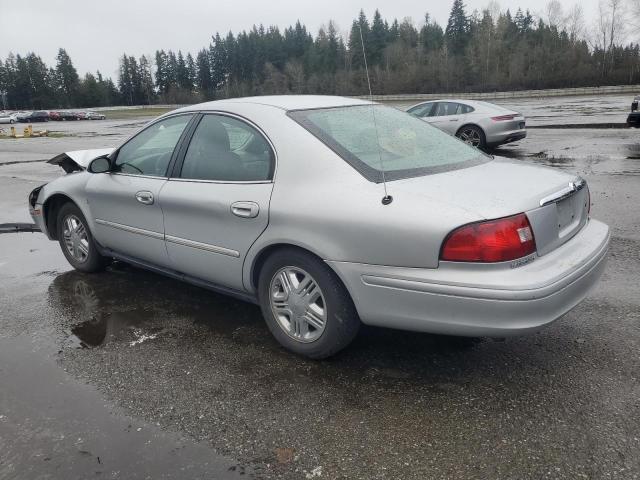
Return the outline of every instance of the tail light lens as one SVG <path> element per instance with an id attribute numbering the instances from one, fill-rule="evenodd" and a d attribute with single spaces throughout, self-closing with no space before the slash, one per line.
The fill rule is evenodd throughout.
<path id="1" fill-rule="evenodd" d="M 516 115 L 500 115 L 496 117 L 491 117 L 491 121 L 492 120 L 495 122 L 504 122 L 508 120 L 512 120 L 518 116 Z"/>
<path id="2" fill-rule="evenodd" d="M 451 232 L 444 241 L 440 258 L 446 261 L 475 262 L 498 262 L 514 260 L 528 255 L 536 251 L 536 247 L 532 229 L 527 217 L 524 213 L 513 216 L 494 220 L 475 223 L 463 226 Z"/>

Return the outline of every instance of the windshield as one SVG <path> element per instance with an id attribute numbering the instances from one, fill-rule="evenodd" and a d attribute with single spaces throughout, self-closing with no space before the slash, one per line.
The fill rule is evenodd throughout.
<path id="1" fill-rule="evenodd" d="M 382 171 L 387 181 L 418 176 L 464 168 L 492 160 L 480 151 L 445 133 L 405 112 L 393 108 L 380 105 L 358 105 L 345 107 L 291 111 L 288 115 L 299 123 L 344 159 L 370 181 L 380 183 L 383 179 Z"/>

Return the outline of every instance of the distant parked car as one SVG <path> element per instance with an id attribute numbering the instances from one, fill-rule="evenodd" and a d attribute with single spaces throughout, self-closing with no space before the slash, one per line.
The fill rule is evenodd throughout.
<path id="1" fill-rule="evenodd" d="M 78 120 L 79 118 L 77 112 L 73 111 L 62 111 L 64 112 L 60 112 L 62 120 Z"/>
<path id="2" fill-rule="evenodd" d="M 78 120 L 82 120 L 87 119 L 87 115 L 86 112 L 82 111 L 79 111 L 75 112 L 75 113 Z"/>
<path id="3" fill-rule="evenodd" d="M 19 121 L 23 123 L 41 122 L 45 122 L 49 121 L 49 116 L 48 112 L 44 111 L 33 111 L 26 115 L 19 117 Z"/>
<path id="4" fill-rule="evenodd" d="M 58 111 L 49 111 L 49 120 L 60 121 L 62 120 L 62 117 L 60 112 Z"/>
<path id="5" fill-rule="evenodd" d="M 487 147 L 491 148 L 522 139 L 526 137 L 525 118 L 522 114 L 487 102 L 451 99 L 445 99 L 425 102 L 410 107 L 407 112 L 444 131 L 461 139 L 474 147 L 483 148 Z"/>
<path id="6" fill-rule="evenodd" d="M 632 101 L 631 112 L 627 119 L 627 124 L 631 127 L 640 127 L 640 109 L 639 111 L 640 96 L 636 96 L 633 102 Z"/>
<path id="7" fill-rule="evenodd" d="M 107 118 L 104 114 L 92 111 L 87 111 L 85 117 L 86 119 L 91 120 L 103 120 Z"/>
<path id="8" fill-rule="evenodd" d="M 29 111 L 20 111 L 15 114 L 18 122 L 21 122 L 23 118 L 25 118 L 29 116 L 33 112 Z"/>
<path id="9" fill-rule="evenodd" d="M 9 124 L 13 124 L 17 122 L 18 122 L 18 117 L 16 113 L 5 113 L 1 115 L 0 116 L 0 124 L 5 124 L 5 123 Z"/>

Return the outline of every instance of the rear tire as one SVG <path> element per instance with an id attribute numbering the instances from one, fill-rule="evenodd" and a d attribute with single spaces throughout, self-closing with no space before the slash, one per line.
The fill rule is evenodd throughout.
<path id="1" fill-rule="evenodd" d="M 474 125 L 465 125 L 456 133 L 456 137 L 460 138 L 462 140 L 466 143 L 477 148 L 482 149 L 486 147 L 486 138 L 484 132 L 478 127 Z"/>
<path id="2" fill-rule="evenodd" d="M 80 209 L 74 203 L 66 203 L 59 210 L 57 221 L 57 235 L 63 253 L 71 265 L 77 270 L 89 273 L 100 271 L 104 269 L 107 263 L 105 257 L 101 256 L 90 231 L 86 220 Z"/>
<path id="3" fill-rule="evenodd" d="M 277 251 L 266 260 L 260 272 L 258 289 L 261 309 L 269 329 L 278 342 L 287 349 L 297 354 L 314 359 L 321 359 L 329 357 L 346 347 L 355 337 L 361 325 L 352 299 L 335 273 L 323 262 L 309 253 L 291 248 Z"/>

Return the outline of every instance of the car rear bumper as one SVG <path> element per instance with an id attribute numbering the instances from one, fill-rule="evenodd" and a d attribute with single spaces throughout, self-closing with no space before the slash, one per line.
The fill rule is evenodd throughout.
<path id="1" fill-rule="evenodd" d="M 577 305 L 597 282 L 605 266 L 610 236 L 608 226 L 592 219 L 575 237 L 554 251 L 518 268 L 512 268 L 504 264 L 485 265 L 444 262 L 436 269 L 416 269 L 358 264 L 345 262 L 328 262 L 340 276 L 350 292 L 363 323 L 377 326 L 435 333 L 466 336 L 495 336 L 500 337 L 535 331 L 552 322 Z"/>
<path id="2" fill-rule="evenodd" d="M 487 136 L 487 146 L 496 146 L 509 143 L 526 138 L 527 134 L 526 129 L 522 129 L 520 130 L 516 130 L 498 133 L 493 133 Z"/>

